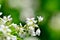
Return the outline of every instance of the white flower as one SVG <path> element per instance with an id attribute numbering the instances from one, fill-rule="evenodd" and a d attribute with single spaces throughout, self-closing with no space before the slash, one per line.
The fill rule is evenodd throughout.
<path id="1" fill-rule="evenodd" d="M 23 32 L 24 30 L 24 28 L 22 26 L 20 29 L 20 32 Z"/>
<path id="2" fill-rule="evenodd" d="M 31 24 L 38 22 L 34 19 L 36 18 L 27 18 L 26 22 L 28 26 L 29 25 L 33 25 Z"/>
<path id="3" fill-rule="evenodd" d="M 39 16 L 40 17 L 37 16 L 39 22 L 43 21 L 43 17 Z"/>
<path id="4" fill-rule="evenodd" d="M 29 26 L 29 30 L 34 31 L 34 27 L 33 26 Z"/>
<path id="5" fill-rule="evenodd" d="M 12 23 L 11 25 L 15 28 L 19 27 L 18 26 L 17 24 Z"/>
<path id="6" fill-rule="evenodd" d="M 9 21 L 12 20 L 11 15 L 10 15 L 7 17 Z"/>
<path id="7" fill-rule="evenodd" d="M 4 16 L 3 15 L 3 20 L 1 17 L 0 20 L 0 24 L 5 24 L 8 20 L 9 22 L 13 19 L 9 17 L 11 16 L 9 15 L 8 17 Z"/>
<path id="8" fill-rule="evenodd" d="M 30 26 L 29 29 L 29 34 L 31 34 L 31 36 L 36 36 L 36 34 L 35 34 L 33 26 Z"/>
<path id="9" fill-rule="evenodd" d="M 3 19 L 3 20 L 7 22 L 7 21 L 11 21 L 12 20 L 11 15 L 7 16 L 8 17 L 4 16 Z"/>
<path id="10" fill-rule="evenodd" d="M 39 30 L 41 29 L 37 29 L 36 31 L 36 35 L 40 36 L 41 31 Z"/>
<path id="11" fill-rule="evenodd" d="M 2 15 L 2 12 L 0 12 L 0 15 Z"/>
<path id="12" fill-rule="evenodd" d="M 22 27 L 22 24 L 20 22 L 20 27 Z"/>
<path id="13" fill-rule="evenodd" d="M 6 34 L 11 32 L 11 30 L 7 27 L 9 26 L 0 25 L 0 31 L 4 33 L 2 34 Z"/>

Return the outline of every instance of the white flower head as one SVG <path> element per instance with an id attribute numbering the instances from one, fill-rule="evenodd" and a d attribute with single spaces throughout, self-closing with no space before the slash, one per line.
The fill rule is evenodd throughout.
<path id="1" fill-rule="evenodd" d="M 12 20 L 11 15 L 7 16 L 8 17 L 4 16 L 3 19 L 3 20 L 7 22 L 7 21 L 11 21 Z"/>
<path id="2" fill-rule="evenodd" d="M 43 21 L 43 17 L 39 16 L 40 17 L 37 16 L 39 22 Z"/>
<path id="3" fill-rule="evenodd" d="M 15 28 L 19 27 L 18 26 L 17 24 L 12 23 L 11 25 Z"/>
<path id="4" fill-rule="evenodd" d="M 0 12 L 0 15 L 2 15 L 2 12 Z"/>
<path id="5" fill-rule="evenodd" d="M 0 31 L 4 33 L 2 34 L 6 34 L 11 32 L 11 31 L 8 27 L 8 26 L 1 25 L 0 27 Z"/>
<path id="6" fill-rule="evenodd" d="M 26 22 L 28 26 L 29 25 L 33 25 L 31 24 L 38 22 L 34 19 L 36 18 L 27 18 Z"/>
<path id="7" fill-rule="evenodd" d="M 41 31 L 39 30 L 41 29 L 37 29 L 36 31 L 36 35 L 40 36 Z"/>
<path id="8" fill-rule="evenodd" d="M 29 30 L 34 31 L 34 27 L 33 26 L 29 26 Z"/>
<path id="9" fill-rule="evenodd" d="M 29 28 L 29 34 L 31 34 L 31 36 L 36 36 L 35 31 L 34 33 L 34 28 L 35 27 L 31 26 Z"/>
<path id="10" fill-rule="evenodd" d="M 19 30 L 20 32 L 24 32 L 24 28 L 22 27 L 20 27 Z"/>

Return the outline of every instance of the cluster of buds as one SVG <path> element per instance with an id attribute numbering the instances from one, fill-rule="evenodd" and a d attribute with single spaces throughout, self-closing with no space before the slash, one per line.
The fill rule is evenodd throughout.
<path id="1" fill-rule="evenodd" d="M 0 33 L 4 38 L 0 40 L 21 40 L 19 39 L 31 36 L 40 36 L 41 31 L 40 30 L 39 25 L 38 27 L 38 22 L 41 22 L 43 19 L 44 18 L 40 16 L 36 18 L 38 19 L 36 21 L 35 18 L 27 18 L 26 20 L 26 24 L 23 26 L 20 22 L 20 25 L 18 25 L 12 22 L 12 20 L 11 15 L 7 16 L 3 16 L 3 18 L 0 17 Z M 1 12 L 0 14 L 2 14 Z M 0 37 L 1 37 L 1 36 L 0 35 Z"/>

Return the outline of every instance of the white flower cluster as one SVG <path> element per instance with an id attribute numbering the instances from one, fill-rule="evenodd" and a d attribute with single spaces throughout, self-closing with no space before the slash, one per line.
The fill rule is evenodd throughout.
<path id="1" fill-rule="evenodd" d="M 14 24 L 16 23 L 12 23 L 12 19 L 10 14 L 9 16 L 3 16 L 3 18 L 0 17 L 0 34 L 1 34 L 6 38 L 4 39 L 3 40 L 7 39 L 5 40 L 21 40 L 18 38 L 24 38 L 30 36 L 40 36 L 41 31 L 40 30 L 39 25 L 38 27 L 38 22 L 42 21 L 44 19 L 40 16 L 39 18 L 38 16 L 38 20 L 35 20 L 35 18 L 27 18 L 26 23 L 23 27 L 21 23 L 19 24 L 21 25 Z"/>

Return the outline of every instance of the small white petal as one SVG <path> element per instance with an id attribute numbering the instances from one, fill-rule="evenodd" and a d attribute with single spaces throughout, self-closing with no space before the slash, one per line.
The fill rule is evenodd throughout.
<path id="1" fill-rule="evenodd" d="M 11 15 L 10 14 L 7 18 L 9 22 L 10 21 L 12 20 Z"/>
<path id="2" fill-rule="evenodd" d="M 32 25 L 34 23 L 32 21 L 28 22 L 30 21 L 27 21 L 27 25 Z"/>
<path id="3" fill-rule="evenodd" d="M 10 15 L 7 17 L 10 18 L 12 16 Z"/>
<path id="4" fill-rule="evenodd" d="M 36 35 L 40 36 L 41 31 L 39 30 L 41 29 L 37 29 L 36 31 Z"/>
<path id="5" fill-rule="evenodd" d="M 27 18 L 26 22 L 28 26 L 29 25 L 32 25 L 37 22 L 35 19 L 36 18 Z"/>
<path id="6" fill-rule="evenodd" d="M 22 24 L 20 23 L 21 28 L 22 26 Z"/>
<path id="7" fill-rule="evenodd" d="M 26 20 L 30 20 L 28 17 Z"/>
<path id="8" fill-rule="evenodd" d="M 35 20 L 32 22 L 37 23 L 37 21 Z"/>

